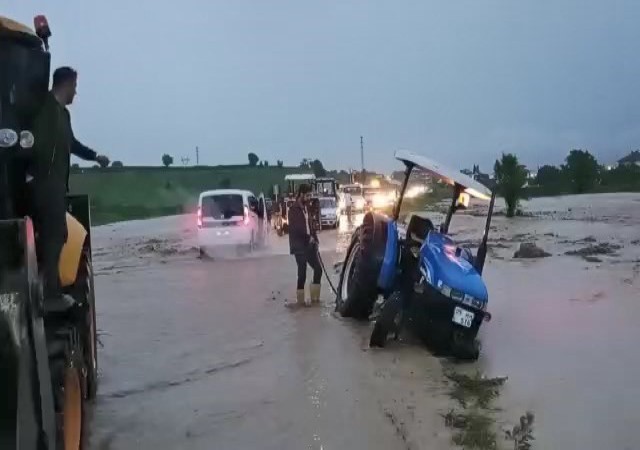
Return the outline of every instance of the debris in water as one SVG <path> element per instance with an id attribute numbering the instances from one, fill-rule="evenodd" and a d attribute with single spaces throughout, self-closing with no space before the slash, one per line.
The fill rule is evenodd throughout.
<path id="1" fill-rule="evenodd" d="M 534 243 L 521 243 L 520 247 L 514 254 L 514 258 L 522 259 L 527 258 L 540 258 L 549 257 L 552 255 L 539 247 Z"/>
<path id="2" fill-rule="evenodd" d="M 601 291 L 600 291 L 590 295 L 588 298 L 571 298 L 570 301 L 575 302 L 581 302 L 585 301 L 590 303 L 594 303 L 605 298 L 605 293 Z"/>
<path id="3" fill-rule="evenodd" d="M 526 414 L 520 417 L 520 423 L 514 426 L 512 430 L 505 430 L 505 439 L 514 442 L 513 450 L 528 450 L 532 447 L 530 441 L 536 440 L 533 436 L 533 425 L 535 418 L 532 412 L 528 411 Z"/>
<path id="4" fill-rule="evenodd" d="M 465 411 L 457 412 L 452 409 L 444 416 L 446 426 L 457 430 L 452 439 L 453 443 L 464 448 L 487 450 L 497 449 L 497 439 L 494 431 L 495 420 L 490 411 L 491 402 L 499 395 L 499 390 L 508 377 L 487 378 L 478 372 L 473 376 L 451 372 L 445 374 L 447 378 L 456 384 L 450 393 L 451 397 L 458 401 Z"/>
<path id="5" fill-rule="evenodd" d="M 457 430 L 452 439 L 453 443 L 464 448 L 487 450 L 492 450 L 497 448 L 497 443 L 496 434 L 492 430 L 494 423 L 493 419 L 476 411 L 459 413 L 452 410 L 442 417 L 444 417 L 446 426 Z"/>
<path id="6" fill-rule="evenodd" d="M 504 377 L 487 378 L 478 372 L 473 376 L 451 372 L 447 372 L 446 377 L 455 383 L 455 387 L 450 393 L 451 397 L 457 400 L 462 406 L 466 408 L 471 400 L 475 399 L 476 405 L 482 408 L 487 408 L 492 400 L 499 395 L 499 390 L 508 378 Z"/>
<path id="7" fill-rule="evenodd" d="M 607 243 L 597 243 L 599 244 L 591 245 L 576 250 L 572 250 L 565 252 L 566 255 L 575 256 L 579 256 L 583 258 L 588 260 L 587 257 L 592 257 L 596 255 L 615 255 L 617 250 L 622 248 L 620 245 Z"/>

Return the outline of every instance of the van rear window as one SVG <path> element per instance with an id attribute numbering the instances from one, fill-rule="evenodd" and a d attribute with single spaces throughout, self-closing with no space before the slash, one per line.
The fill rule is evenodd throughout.
<path id="1" fill-rule="evenodd" d="M 209 217 L 218 220 L 223 220 L 238 216 L 243 217 L 244 213 L 243 196 L 238 194 L 221 194 L 219 195 L 207 196 L 202 199 L 202 213 L 203 217 Z"/>

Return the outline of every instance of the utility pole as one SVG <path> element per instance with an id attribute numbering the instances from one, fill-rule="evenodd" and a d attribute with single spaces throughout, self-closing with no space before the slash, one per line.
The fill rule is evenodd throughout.
<path id="1" fill-rule="evenodd" d="M 363 136 L 360 137 L 361 155 L 361 168 L 363 175 L 365 170 L 364 163 L 364 155 L 363 140 Z"/>
<path id="2" fill-rule="evenodd" d="M 195 149 L 196 153 L 196 166 L 199 166 L 199 149 L 197 145 Z"/>
<path id="3" fill-rule="evenodd" d="M 364 155 L 363 136 L 360 137 L 361 157 L 361 177 L 360 182 L 365 185 L 365 178 L 366 178 L 365 174 Z"/>

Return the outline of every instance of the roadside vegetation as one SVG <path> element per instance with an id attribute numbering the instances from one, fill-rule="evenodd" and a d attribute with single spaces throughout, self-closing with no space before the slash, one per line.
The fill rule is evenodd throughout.
<path id="1" fill-rule="evenodd" d="M 275 183 L 284 188 L 284 176 L 289 173 L 294 173 L 301 170 L 295 167 L 261 166 L 245 166 L 182 167 L 111 167 L 107 169 L 95 168 L 73 168 L 70 177 L 70 188 L 72 193 L 89 194 L 91 202 L 92 223 L 96 225 L 120 221 L 178 214 L 193 211 L 199 193 L 205 190 L 223 188 L 243 188 L 252 190 L 257 194 L 264 192 L 267 196 Z"/>
<path id="2" fill-rule="evenodd" d="M 213 166 L 192 166 L 188 158 L 175 159 L 171 154 L 164 154 L 158 158 L 161 165 L 153 167 L 126 166 L 122 161 L 114 161 L 110 167 L 95 166 L 83 169 L 74 163 L 71 170 L 70 185 L 72 193 L 88 194 L 91 198 L 93 223 L 97 225 L 113 222 L 184 213 L 193 210 L 197 195 L 204 190 L 220 188 L 244 188 L 270 196 L 275 183 L 285 190 L 284 177 L 288 173 L 307 172 L 320 176 L 334 177 L 339 183 L 350 183 L 350 174 L 345 170 L 327 170 L 319 159 L 305 158 L 296 166 L 285 166 L 282 160 L 276 160 L 274 164 L 260 158 L 258 154 L 249 152 L 245 164 Z M 627 158 L 628 162 L 613 168 L 604 168 L 588 150 L 572 150 L 567 156 L 564 164 L 558 167 L 549 165 L 540 167 L 535 178 L 529 178 L 514 154 L 505 154 L 494 166 L 495 182 L 486 175 L 480 174 L 478 166 L 474 166 L 473 174 L 482 175 L 478 180 L 499 192 L 507 201 L 507 215 L 517 214 L 519 200 L 531 197 L 583 193 L 640 191 L 640 164 L 634 161 L 640 157 L 640 151 L 632 152 Z M 451 195 L 450 186 L 434 183 L 431 192 L 412 198 L 405 198 L 402 210 L 426 210 Z M 377 175 L 372 172 L 364 172 L 364 180 Z"/>
<path id="3" fill-rule="evenodd" d="M 614 167 L 606 167 L 600 164 L 597 160 L 589 151 L 577 149 L 571 151 L 565 159 L 565 163 L 560 166 L 545 165 L 540 167 L 534 180 L 530 180 L 529 185 L 524 191 L 524 196 L 546 196 L 591 193 L 624 192 L 640 192 L 640 152 L 636 151 L 631 153 Z"/>
<path id="4" fill-rule="evenodd" d="M 452 409 L 443 415 L 445 425 L 454 431 L 452 438 L 454 444 L 465 449 L 490 450 L 506 447 L 499 442 L 506 442 L 509 449 L 518 450 L 529 450 L 534 439 L 533 432 L 534 416 L 533 412 L 526 412 L 512 428 L 505 430 L 500 434 L 497 426 L 494 403 L 507 379 L 506 377 L 487 378 L 478 372 L 472 375 L 462 374 L 451 370 L 446 373 L 447 379 L 453 384 L 449 394 L 459 405 L 459 409 Z"/>
<path id="5" fill-rule="evenodd" d="M 125 166 L 122 161 L 114 161 L 109 168 L 97 166 L 82 168 L 77 164 L 71 165 L 70 184 L 71 193 L 89 194 L 91 202 L 92 224 L 97 225 L 115 222 L 186 213 L 194 210 L 198 194 L 204 190 L 237 188 L 248 189 L 257 194 L 264 193 L 266 197 L 272 195 L 274 185 L 278 184 L 282 192 L 285 188 L 284 176 L 291 173 L 314 173 L 317 177 L 326 176 L 332 177 L 342 183 L 349 182 L 349 173 L 345 171 L 327 171 L 319 159 L 304 158 L 297 166 L 285 167 L 283 161 L 277 160 L 274 165 L 262 159 L 254 152 L 247 153 L 247 163 L 235 165 L 207 166 L 192 166 L 188 158 L 175 159 L 171 154 L 163 154 L 159 159 L 162 165 L 153 167 Z"/>
<path id="6" fill-rule="evenodd" d="M 523 188 L 527 180 L 527 175 L 526 168 L 519 163 L 518 159 L 515 155 L 503 153 L 501 159 L 496 161 L 494 165 L 494 170 L 497 193 L 503 197 L 507 206 L 506 217 L 513 217 L 516 213 L 519 202 L 523 196 Z"/>

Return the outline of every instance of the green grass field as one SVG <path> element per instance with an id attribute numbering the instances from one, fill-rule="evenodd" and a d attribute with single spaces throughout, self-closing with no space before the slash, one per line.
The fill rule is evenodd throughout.
<path id="1" fill-rule="evenodd" d="M 92 168 L 73 169 L 70 178 L 70 191 L 75 194 L 89 194 L 92 205 L 92 223 L 96 225 L 120 221 L 183 213 L 194 209 L 198 194 L 205 190 L 227 187 L 252 190 L 257 196 L 260 192 L 270 195 L 273 184 L 279 184 L 281 189 L 285 189 L 284 176 L 289 173 L 300 173 L 305 171 L 296 167 L 213 166 L 211 167 L 169 167 L 131 167 L 102 169 Z"/>

